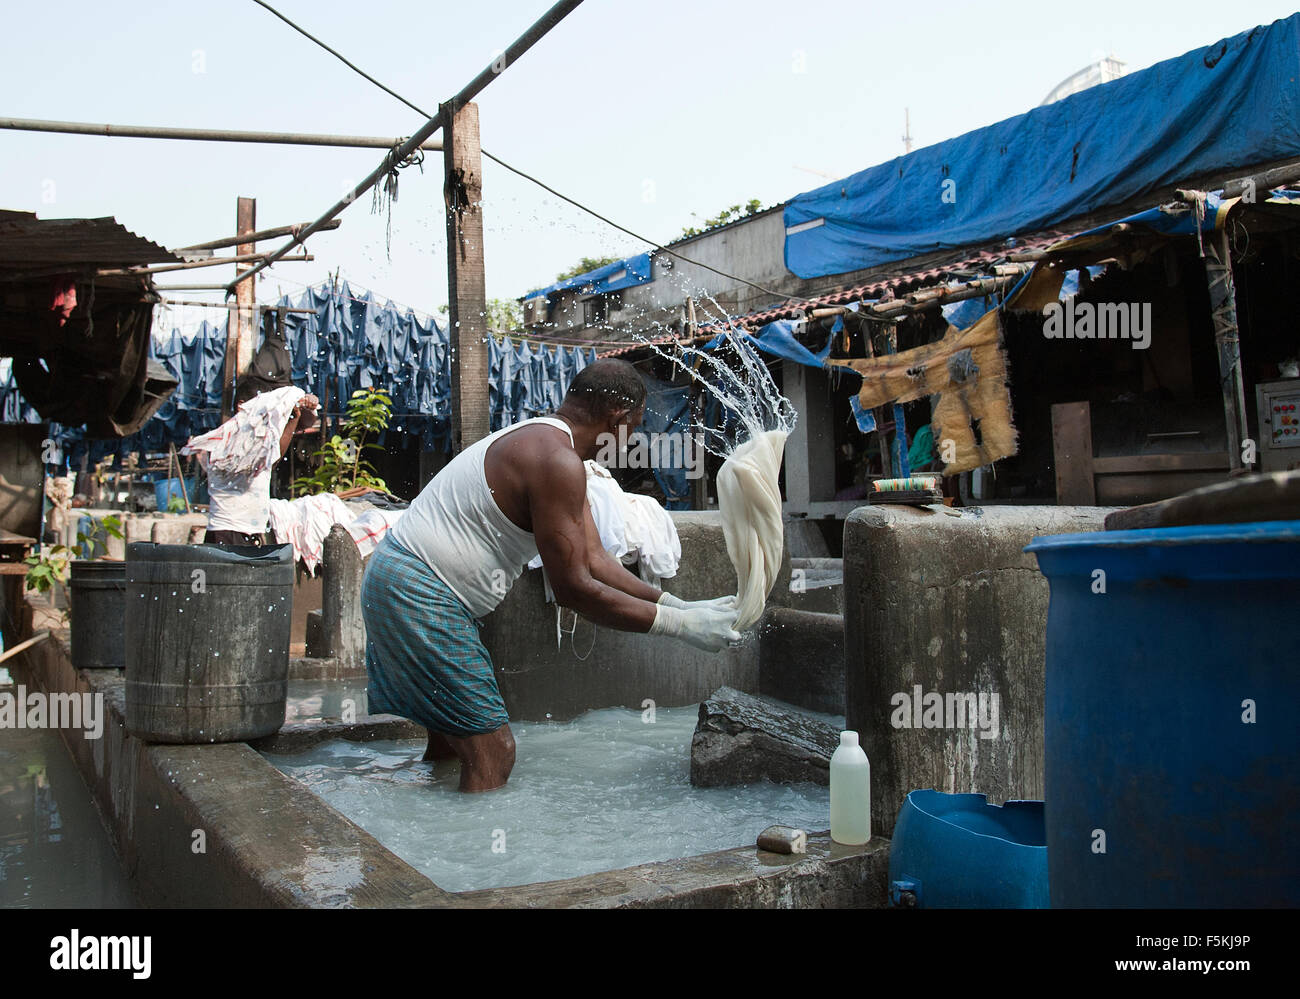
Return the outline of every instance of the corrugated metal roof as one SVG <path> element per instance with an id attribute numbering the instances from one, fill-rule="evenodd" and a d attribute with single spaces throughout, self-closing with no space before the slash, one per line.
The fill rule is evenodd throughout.
<path id="1" fill-rule="evenodd" d="M 921 288 L 938 284 L 947 276 L 959 272 L 987 273 L 993 264 L 1006 261 L 1008 254 L 1044 249 L 1075 233 L 1049 230 L 1016 240 L 1014 247 L 1008 247 L 1005 240 L 986 245 L 955 262 L 936 267 L 885 276 L 876 281 L 853 285 L 806 300 L 793 301 L 731 318 L 732 325 L 753 331 L 768 323 L 783 319 L 803 318 L 806 312 L 812 309 L 901 296 Z M 643 347 L 645 343 L 639 341 L 598 353 L 599 357 L 619 356 Z M 650 341 L 656 344 L 674 343 L 678 338 L 668 335 Z M 700 330 L 710 330 L 719 327 L 716 323 L 701 323 Z"/>
<path id="2" fill-rule="evenodd" d="M 180 262 L 182 258 L 163 247 L 128 230 L 111 217 L 92 219 L 38 219 L 33 212 L 0 211 L 0 267 L 20 267 L 26 270 L 66 264 L 69 268 L 119 266 Z"/>

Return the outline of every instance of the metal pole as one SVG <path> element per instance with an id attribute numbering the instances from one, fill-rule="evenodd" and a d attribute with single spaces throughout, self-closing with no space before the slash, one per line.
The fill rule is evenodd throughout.
<path id="1" fill-rule="evenodd" d="M 155 304 L 166 306 L 189 306 L 218 309 L 233 310 L 241 307 L 236 303 L 232 302 L 222 303 L 179 300 L 163 297 L 159 299 Z M 318 310 L 309 308 L 283 308 L 284 313 L 316 314 Z M 258 310 L 277 309 L 278 307 L 261 305 Z M 223 291 L 225 286 L 217 286 Z"/>
<path id="2" fill-rule="evenodd" d="M 183 284 L 184 285 L 155 286 L 155 291 L 159 292 L 178 291 L 225 291 L 226 284 Z"/>
<path id="3" fill-rule="evenodd" d="M 1248 434 L 1240 352 L 1240 346 L 1230 245 L 1226 230 L 1221 230 L 1206 239 L 1204 263 L 1211 307 L 1211 317 L 1219 361 L 1230 476 L 1250 471 L 1243 461 L 1242 442 Z"/>
<path id="4" fill-rule="evenodd" d="M 340 213 L 375 184 L 391 170 L 404 161 L 433 133 L 443 127 L 449 115 L 453 115 L 480 92 L 497 76 L 517 60 L 566 16 L 579 6 L 583 0 L 562 0 L 553 6 L 522 35 L 454 97 L 440 106 L 438 114 L 431 118 L 412 136 L 385 156 L 380 165 L 317 220 L 276 251 L 265 261 L 239 276 L 228 288 L 232 294 L 237 282 L 246 280 L 274 263 Z"/>
<path id="5" fill-rule="evenodd" d="M 271 132 L 123 125 L 2 117 L 0 121 L 0 129 L 20 130 L 53 133 L 200 141 L 214 141 L 358 148 L 390 148 L 403 141 L 402 137 L 387 138 L 380 136 L 352 136 L 315 133 Z M 419 148 L 427 150 L 442 150 L 441 140 L 433 139 L 422 144 Z"/>

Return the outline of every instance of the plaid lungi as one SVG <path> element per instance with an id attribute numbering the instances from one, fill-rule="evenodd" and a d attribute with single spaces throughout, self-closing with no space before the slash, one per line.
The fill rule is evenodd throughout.
<path id="1" fill-rule="evenodd" d="M 477 622 L 456 596 L 428 565 L 402 546 L 388 534 L 369 559 L 362 586 L 362 611 L 366 629 L 366 665 L 369 681 L 367 694 L 369 711 L 408 717 L 436 733 L 465 736 L 492 732 L 509 722 L 488 652 L 480 640 Z"/>

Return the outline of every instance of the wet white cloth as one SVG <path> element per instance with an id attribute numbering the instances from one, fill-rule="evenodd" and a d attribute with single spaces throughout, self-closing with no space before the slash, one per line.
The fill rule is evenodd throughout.
<path id="1" fill-rule="evenodd" d="M 681 562 L 681 546 L 675 523 L 669 513 L 653 497 L 619 491 L 625 507 L 625 536 L 629 550 L 637 553 L 644 574 L 654 581 L 675 576 Z"/>
<path id="2" fill-rule="evenodd" d="M 639 565 L 643 575 L 656 585 L 658 580 L 675 576 L 680 565 L 681 547 L 676 528 L 670 514 L 652 497 L 626 493 L 620 487 L 607 468 L 592 459 L 584 462 L 587 475 L 587 499 L 604 549 L 627 566 Z M 542 567 L 541 556 L 536 556 L 529 563 L 530 568 Z"/>
<path id="3" fill-rule="evenodd" d="M 325 538 L 335 524 L 343 525 L 354 539 L 363 558 L 369 555 L 405 511 L 371 508 L 359 514 L 333 492 L 297 498 L 291 501 L 275 499 L 270 501 L 270 524 L 278 544 L 293 544 L 295 559 L 302 562 L 309 572 L 314 573 L 321 560 Z"/>
<path id="4" fill-rule="evenodd" d="M 606 468 L 591 459 L 584 463 L 586 474 L 587 499 L 603 546 L 607 552 L 626 563 L 635 564 L 638 556 L 628 541 L 625 508 L 622 500 L 623 492 Z M 529 561 L 530 569 L 542 566 L 540 555 Z"/>
<path id="5" fill-rule="evenodd" d="M 363 559 L 372 553 L 384 536 L 400 519 L 406 511 L 388 509 L 372 508 L 359 516 L 346 526 L 356 543 Z"/>
<path id="6" fill-rule="evenodd" d="M 234 416 L 209 433 L 192 438 L 180 451 L 181 455 L 197 454 L 208 474 L 209 494 L 208 530 L 260 534 L 266 531 L 270 514 L 271 468 L 280 457 L 280 439 L 297 403 L 307 393 L 290 386 L 261 394 L 245 402 Z"/>
<path id="7" fill-rule="evenodd" d="M 251 476 L 268 469 L 280 458 L 280 439 L 297 403 L 306 393 L 295 387 L 290 386 L 261 394 L 243 403 L 234 416 L 209 433 L 192 438 L 181 450 L 182 455 L 197 453 L 206 470 L 216 469 L 228 476 Z"/>
<path id="8" fill-rule="evenodd" d="M 778 479 L 787 432 L 768 431 L 745 442 L 724 463 L 717 476 L 717 488 L 727 550 L 737 573 L 739 608 L 734 630 L 744 631 L 758 621 L 780 568 L 784 542 Z"/>

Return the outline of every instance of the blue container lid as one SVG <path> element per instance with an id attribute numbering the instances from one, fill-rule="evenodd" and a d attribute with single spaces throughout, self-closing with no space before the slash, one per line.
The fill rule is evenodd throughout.
<path id="1" fill-rule="evenodd" d="M 1037 800 L 1007 800 L 1003 806 L 989 804 L 984 793 L 960 793 L 942 792 L 931 789 L 917 789 L 908 793 L 906 800 L 922 814 L 939 822 L 962 830 L 962 834 L 998 840 L 1016 847 L 1045 848 L 1044 802 Z"/>
<path id="2" fill-rule="evenodd" d="M 1098 558 L 1106 558 L 1108 570 L 1120 570 L 1121 578 L 1246 579 L 1300 579 L 1300 520 L 1255 522 L 1055 535 L 1036 538 L 1023 550 L 1037 555 L 1042 572 L 1049 577 L 1089 573 L 1098 567 Z"/>

